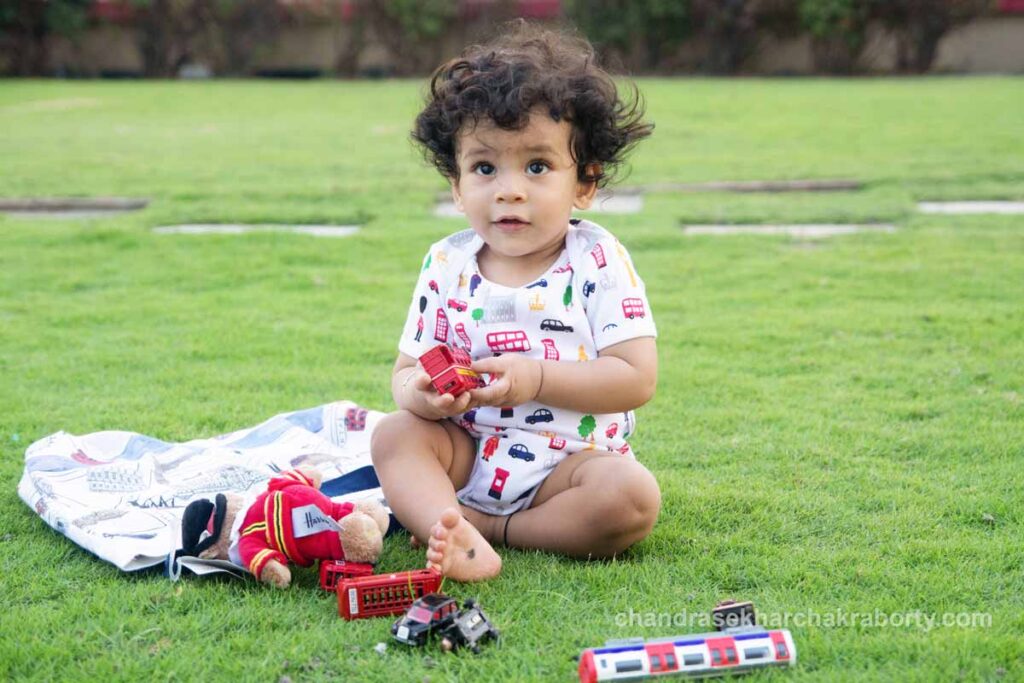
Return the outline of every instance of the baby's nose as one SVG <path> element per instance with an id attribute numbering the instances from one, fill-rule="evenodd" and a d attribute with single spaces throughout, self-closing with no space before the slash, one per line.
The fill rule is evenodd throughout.
<path id="1" fill-rule="evenodd" d="M 517 202 L 523 202 L 526 198 L 526 193 L 520 182 L 510 181 L 505 181 L 498 184 L 495 196 L 496 201 L 508 203 Z"/>

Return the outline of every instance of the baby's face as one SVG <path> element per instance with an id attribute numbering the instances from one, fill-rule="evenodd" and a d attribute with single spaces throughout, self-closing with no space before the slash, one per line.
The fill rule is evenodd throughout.
<path id="1" fill-rule="evenodd" d="M 483 238 L 490 252 L 489 257 L 507 263 L 541 261 L 550 253 L 552 259 L 561 251 L 573 207 L 584 209 L 589 207 L 595 191 L 594 183 L 580 183 L 570 149 L 571 125 L 565 121 L 556 122 L 543 112 L 535 111 L 524 129 L 516 131 L 502 130 L 489 121 L 482 121 L 474 128 L 459 132 L 456 157 L 460 178 L 452 183 L 455 205 L 466 214 L 470 227 Z"/>

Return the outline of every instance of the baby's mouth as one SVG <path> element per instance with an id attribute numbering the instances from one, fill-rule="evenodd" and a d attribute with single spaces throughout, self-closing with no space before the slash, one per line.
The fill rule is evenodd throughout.
<path id="1" fill-rule="evenodd" d="M 504 217 L 492 223 L 500 229 L 504 230 L 513 231 L 524 228 L 530 224 L 528 222 L 518 218 Z"/>

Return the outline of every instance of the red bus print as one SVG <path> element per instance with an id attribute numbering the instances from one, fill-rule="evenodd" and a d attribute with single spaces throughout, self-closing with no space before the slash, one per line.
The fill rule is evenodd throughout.
<path id="1" fill-rule="evenodd" d="M 442 342 L 446 342 L 448 333 L 449 325 L 448 319 L 443 310 L 439 308 L 437 311 L 434 336 L 435 340 Z"/>
<path id="2" fill-rule="evenodd" d="M 626 298 L 621 303 L 623 312 L 626 317 L 632 319 L 636 317 L 644 318 L 646 314 L 643 300 L 639 298 Z"/>
<path id="3" fill-rule="evenodd" d="M 552 436 L 549 442 L 549 448 L 553 450 L 562 450 L 567 444 L 566 440 L 558 437 Z"/>
<path id="4" fill-rule="evenodd" d="M 468 351 L 472 351 L 472 342 L 466 331 L 464 324 L 462 322 L 458 322 L 454 327 L 455 333 L 463 343 Z"/>
<path id="5" fill-rule="evenodd" d="M 368 413 L 367 409 L 357 408 L 350 408 L 346 410 L 344 421 L 347 431 L 364 431 L 366 420 Z"/>
<path id="6" fill-rule="evenodd" d="M 515 331 L 499 332 L 489 333 L 486 337 L 486 342 L 493 353 L 510 352 L 522 352 L 529 351 L 531 347 L 525 331 Z"/>
<path id="7" fill-rule="evenodd" d="M 591 255 L 594 259 L 598 268 L 604 268 L 607 264 L 603 249 L 601 245 L 597 244 L 591 251 Z"/>
<path id="8" fill-rule="evenodd" d="M 547 338 L 549 339 L 542 339 L 541 342 L 544 347 L 544 359 L 558 361 L 560 356 L 553 339 Z"/>

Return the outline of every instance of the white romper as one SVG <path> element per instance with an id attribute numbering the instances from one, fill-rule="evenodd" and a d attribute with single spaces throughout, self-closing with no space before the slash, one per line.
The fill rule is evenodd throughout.
<path id="1" fill-rule="evenodd" d="M 441 342 L 467 349 L 474 360 L 504 353 L 521 353 L 532 358 L 569 362 L 594 360 L 602 349 L 632 338 L 657 336 L 644 287 L 625 248 L 608 231 L 588 221 L 573 220 L 567 233 L 565 249 L 548 271 L 527 286 L 512 288 L 488 281 L 479 271 L 475 255 L 485 243 L 471 230 L 462 231 L 432 245 L 424 261 L 398 348 L 414 359 Z M 595 448 L 634 457 L 626 439 L 636 429 L 633 411 L 609 414 L 587 414 L 531 402 L 515 407 L 482 407 L 452 419 L 477 440 L 477 455 L 469 481 L 457 494 L 461 503 L 489 514 L 507 515 L 529 506 L 541 483 L 567 454 Z"/>

